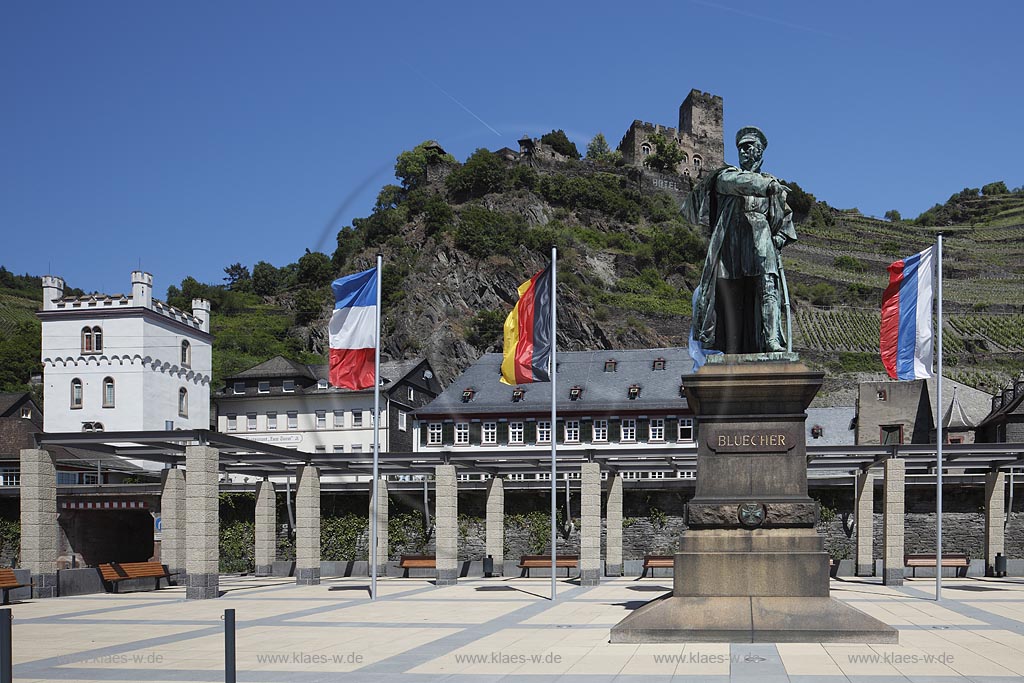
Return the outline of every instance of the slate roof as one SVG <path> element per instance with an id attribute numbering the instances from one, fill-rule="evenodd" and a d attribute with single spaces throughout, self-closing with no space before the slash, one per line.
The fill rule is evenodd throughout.
<path id="1" fill-rule="evenodd" d="M 954 389 L 953 398 L 943 418 L 942 423 L 946 431 L 965 431 L 975 428 L 975 423 L 966 414 L 957 396 L 955 387 Z"/>
<path id="2" fill-rule="evenodd" d="M 693 362 L 686 348 L 659 348 L 638 350 L 559 352 L 557 356 L 557 408 L 560 413 L 600 413 L 633 412 L 649 410 L 687 410 L 688 405 L 681 391 L 681 377 L 692 373 Z M 516 387 L 499 383 L 502 354 L 490 353 L 483 356 L 450 384 L 435 400 L 415 412 L 418 417 L 459 414 L 498 413 L 506 415 L 550 412 L 551 401 L 551 385 L 547 382 L 519 385 L 525 391 L 522 400 L 513 403 L 513 391 Z M 639 396 L 633 401 L 627 397 L 628 389 L 634 384 L 640 387 Z M 576 386 L 583 390 L 578 401 L 570 401 L 570 390 Z M 655 359 L 665 359 L 665 370 L 652 370 Z M 616 371 L 605 372 L 605 363 L 610 360 L 616 361 Z M 465 389 L 474 389 L 470 402 L 462 402 Z"/>
<path id="3" fill-rule="evenodd" d="M 315 382 L 316 378 L 307 366 L 287 359 L 279 355 L 266 361 L 226 379 L 229 381 L 237 379 L 288 378 L 304 378 Z"/>
<path id="4" fill-rule="evenodd" d="M 933 424 L 938 424 L 938 414 L 943 415 L 943 425 L 947 425 L 954 399 L 959 405 L 959 410 L 965 423 L 969 423 L 971 428 L 981 422 L 990 411 L 992 400 L 992 395 L 948 378 L 943 377 L 943 401 L 945 405 L 940 408 L 937 401 L 937 383 L 934 379 L 926 380 L 933 416 Z"/>
<path id="5" fill-rule="evenodd" d="M 0 393 L 0 416 L 4 416 L 14 407 L 26 397 L 27 392 L 11 392 L 9 393 Z"/>
<path id="6" fill-rule="evenodd" d="M 856 417 L 856 407 L 807 408 L 806 441 L 808 446 L 833 446 L 854 445 L 856 430 L 850 427 Z M 816 426 L 821 426 L 821 435 L 817 438 L 813 438 L 812 431 Z"/>
<path id="7" fill-rule="evenodd" d="M 217 398 L 227 398 L 257 395 L 256 386 L 247 386 L 245 394 L 236 394 L 232 388 L 235 381 L 246 382 L 251 385 L 252 380 L 288 379 L 297 380 L 294 392 L 284 393 L 280 384 L 273 384 L 265 394 L 257 394 L 261 396 L 275 396 L 301 394 L 351 392 L 354 390 L 330 386 L 325 389 L 318 389 L 316 381 L 329 378 L 329 364 L 306 365 L 278 356 L 230 377 L 225 378 L 223 387 L 214 394 Z M 419 358 L 410 360 L 388 361 L 381 363 L 381 375 L 384 380 L 385 386 L 396 383 L 415 370 L 425 359 Z M 357 391 L 362 392 L 372 392 L 372 388 Z"/>
<path id="8" fill-rule="evenodd" d="M 35 434 L 40 433 L 41 429 L 30 421 L 16 417 L 0 418 L 0 460 L 20 462 L 20 450 L 24 448 L 35 448 Z M 104 469 L 122 471 L 140 472 L 144 469 L 115 455 L 59 446 L 51 446 L 47 448 L 52 452 L 57 463 L 87 468 L 94 468 L 99 461 Z"/>

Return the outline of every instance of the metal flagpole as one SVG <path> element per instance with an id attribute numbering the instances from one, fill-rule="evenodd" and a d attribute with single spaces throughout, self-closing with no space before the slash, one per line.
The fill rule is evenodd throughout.
<path id="1" fill-rule="evenodd" d="M 941 601 L 942 579 L 942 520 L 943 500 L 942 496 L 943 478 L 943 443 L 944 439 L 943 418 L 943 321 L 942 260 L 942 233 L 937 235 L 937 251 L 936 255 L 937 267 L 937 394 L 937 433 L 936 504 L 937 519 L 936 536 L 936 574 L 935 597 L 936 601 Z"/>
<path id="2" fill-rule="evenodd" d="M 557 251 L 556 247 L 552 246 L 551 255 L 551 343 L 550 366 L 551 396 L 551 423 L 550 427 L 551 453 L 551 597 L 552 602 L 556 599 L 556 566 L 557 562 L 556 547 L 557 543 L 556 526 L 556 428 L 556 374 L 557 370 L 556 359 L 557 338 L 556 333 L 557 326 L 556 305 L 556 267 Z"/>
<path id="3" fill-rule="evenodd" d="M 375 349 L 374 384 L 373 439 L 372 496 L 371 526 L 370 535 L 371 551 L 370 555 L 371 565 L 371 599 L 375 600 L 377 596 L 377 545 L 378 541 L 377 526 L 379 503 L 378 499 L 379 489 L 378 483 L 379 475 L 379 426 L 380 416 L 379 412 L 380 394 L 380 352 L 381 306 L 382 254 L 377 254 L 376 268 Z"/>

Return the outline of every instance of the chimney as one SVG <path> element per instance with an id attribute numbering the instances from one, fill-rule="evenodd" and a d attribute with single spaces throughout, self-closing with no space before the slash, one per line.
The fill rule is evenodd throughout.
<path id="1" fill-rule="evenodd" d="M 56 276 L 46 275 L 41 277 L 43 294 L 42 296 L 43 310 L 53 310 L 57 308 L 56 301 L 63 298 L 65 283 L 63 279 Z"/>
<path id="2" fill-rule="evenodd" d="M 192 313 L 200 322 L 200 329 L 208 333 L 210 330 L 210 315 L 211 305 L 208 300 L 197 298 L 192 300 Z"/>
<path id="3" fill-rule="evenodd" d="M 131 272 L 132 288 L 132 306 L 137 307 L 152 308 L 152 294 L 153 276 L 149 273 L 138 271 Z"/>

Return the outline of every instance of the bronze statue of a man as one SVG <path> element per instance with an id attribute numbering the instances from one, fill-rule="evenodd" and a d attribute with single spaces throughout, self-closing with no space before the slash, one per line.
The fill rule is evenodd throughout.
<path id="1" fill-rule="evenodd" d="M 710 241 L 693 314 L 693 338 L 705 348 L 730 353 L 761 353 L 787 350 L 787 336 L 783 327 L 782 308 L 788 309 L 788 297 L 780 255 L 781 248 L 798 239 L 792 221 L 792 212 L 786 201 L 787 188 L 771 175 L 760 172 L 767 138 L 757 127 L 743 127 L 736 136 L 740 167 L 726 166 L 711 173 L 693 189 L 683 205 L 683 216 L 692 223 L 705 225 L 711 229 Z"/>

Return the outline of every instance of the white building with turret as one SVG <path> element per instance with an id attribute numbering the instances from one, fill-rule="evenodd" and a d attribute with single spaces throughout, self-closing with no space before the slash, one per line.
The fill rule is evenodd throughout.
<path id="1" fill-rule="evenodd" d="M 53 433 L 85 431 L 121 431 L 203 429 L 210 428 L 210 386 L 212 371 L 212 344 L 209 301 L 193 299 L 191 312 L 184 312 L 152 298 L 153 276 L 137 270 L 131 274 L 132 294 L 64 296 L 64 281 L 56 276 L 43 276 L 43 309 L 37 314 L 42 322 L 42 363 L 44 367 L 44 432 Z"/>

